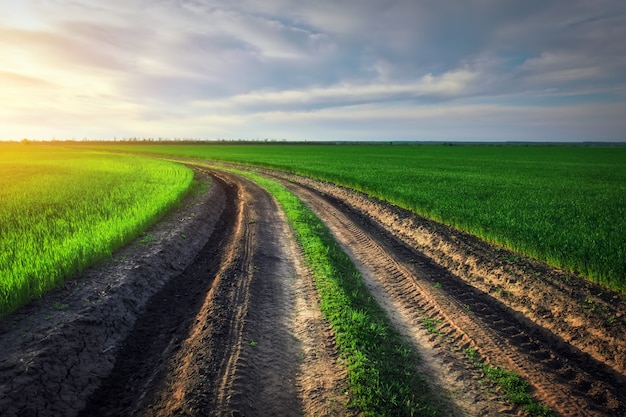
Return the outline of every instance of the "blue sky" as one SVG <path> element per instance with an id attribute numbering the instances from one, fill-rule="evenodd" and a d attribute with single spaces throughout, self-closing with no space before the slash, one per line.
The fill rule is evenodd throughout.
<path id="1" fill-rule="evenodd" d="M 589 141 L 626 141 L 626 3 L 622 0 L 515 0 L 315 0 L 200 1 L 196 0 L 23 0 L 0 3 L 0 139 L 62 139 L 163 138 L 315 140 Z"/>

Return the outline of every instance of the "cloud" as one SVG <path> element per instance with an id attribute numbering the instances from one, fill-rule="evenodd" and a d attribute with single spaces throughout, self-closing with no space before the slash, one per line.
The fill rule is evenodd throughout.
<path id="1" fill-rule="evenodd" d="M 252 111 L 262 109 L 316 108 L 328 106 L 332 107 L 358 103 L 369 103 L 423 98 L 433 100 L 451 99 L 461 97 L 467 94 L 472 90 L 472 83 L 479 75 L 466 70 L 457 70 L 437 76 L 427 74 L 412 83 L 346 83 L 324 87 L 315 87 L 299 90 L 261 91 L 255 91 L 245 94 L 233 96 L 225 100 L 199 102 L 199 104 L 211 109 L 247 109 Z"/>
<path id="2" fill-rule="evenodd" d="M 26 0 L 0 3 L 0 91 L 0 123 L 18 137 L 32 136 L 29 131 L 51 136 L 114 135 L 162 132 L 199 137 L 289 134 L 301 138 L 297 125 L 326 137 L 349 132 L 350 138 L 384 136 L 391 129 L 409 140 L 420 127 L 435 135 L 457 137 L 541 137 L 542 125 L 552 138 L 571 139 L 573 131 L 564 123 L 579 126 L 582 119 L 595 127 L 592 116 L 604 121 L 600 136 L 623 140 L 626 123 L 619 115 L 626 99 L 626 9 L 619 0 L 586 1 L 534 0 L 515 3 L 492 0 L 331 0 L 305 2 L 297 0 L 113 0 L 105 2 L 90 0 Z M 548 113 L 560 122 L 538 123 Z M 510 121 L 514 128 L 507 128 L 502 121 Z M 531 120 L 532 129 L 522 123 Z M 350 123 L 368 126 L 364 130 Z"/>
<path id="3" fill-rule="evenodd" d="M 0 84 L 9 85 L 20 88 L 40 88 L 48 86 L 49 84 L 46 80 L 17 73 L 5 71 L 0 71 Z"/>
<path id="4" fill-rule="evenodd" d="M 612 132 L 624 125 L 619 120 L 619 115 L 626 111 L 626 105 L 613 106 L 604 104 L 592 107 L 585 105 L 570 105 L 561 107 L 463 103 L 435 104 L 423 106 L 404 106 L 364 105 L 350 106 L 338 109 L 323 109 L 308 112 L 296 111 L 278 111 L 256 114 L 248 118 L 250 124 L 257 126 L 281 126 L 273 137 L 277 138 L 294 136 L 302 140 L 321 138 L 328 140 L 420 140 L 505 141 L 560 141 L 565 134 L 568 141 L 608 141 L 615 140 Z"/>

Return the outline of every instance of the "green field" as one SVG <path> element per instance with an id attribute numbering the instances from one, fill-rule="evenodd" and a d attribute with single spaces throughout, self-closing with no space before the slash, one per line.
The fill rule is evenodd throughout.
<path id="1" fill-rule="evenodd" d="M 542 146 L 478 146 L 404 145 L 400 146 L 312 145 L 148 145 L 121 144 L 105 145 L 105 149 L 150 153 L 252 164 L 300 174 L 328 181 L 355 189 L 478 236 L 483 239 L 576 273 L 614 289 L 626 291 L 626 147 Z"/>
<path id="2" fill-rule="evenodd" d="M 305 175 L 352 188 L 477 235 L 484 239 L 581 274 L 610 287 L 626 291 L 626 147 L 524 146 L 380 146 L 348 145 L 147 145 L 110 144 L 0 144 L 0 318 L 129 242 L 180 201 L 192 183 L 193 171 L 176 163 L 132 154 L 142 153 L 252 164 Z M 424 379 L 414 371 L 419 359 L 390 325 L 360 279 L 360 275 L 319 219 L 300 201 L 281 186 L 257 174 L 244 173 L 270 191 L 282 205 L 314 275 L 322 310 L 333 329 L 341 356 L 349 371 L 350 405 L 368 415 L 438 415 L 437 405 L 431 404 Z M 520 375 L 476 362 L 490 380 L 502 386 L 511 401 L 522 405 L 534 415 L 552 415 L 548 409 L 535 402 Z"/>
<path id="3" fill-rule="evenodd" d="M 186 167 L 151 158 L 78 150 L 70 150 L 55 146 L 12 144 L 0 144 L 0 317 L 49 290 L 80 270 L 110 254 L 137 236 L 175 205 L 190 186 L 194 173 Z"/>

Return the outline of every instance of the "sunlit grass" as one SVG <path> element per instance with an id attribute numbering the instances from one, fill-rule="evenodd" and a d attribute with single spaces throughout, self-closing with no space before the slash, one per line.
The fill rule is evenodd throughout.
<path id="1" fill-rule="evenodd" d="M 189 187 L 193 178 L 193 171 L 180 165 L 143 157 L 71 150 L 55 146 L 12 144 L 0 144 L 0 316 L 5 315 L 26 302 L 38 297 L 85 267 L 107 256 L 138 235 L 176 203 Z"/>

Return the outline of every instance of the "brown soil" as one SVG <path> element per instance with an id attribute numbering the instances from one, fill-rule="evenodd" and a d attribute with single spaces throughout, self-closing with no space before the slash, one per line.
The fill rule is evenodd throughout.
<path id="1" fill-rule="evenodd" d="M 149 232 L 148 236 L 122 250 L 111 261 L 90 270 L 60 290 L 0 321 L 0 416 L 59 416 L 282 415 L 351 415 L 346 409 L 346 372 L 339 364 L 331 330 L 318 309 L 313 283 L 281 212 L 267 193 L 247 180 L 216 172 L 209 192 L 193 197 Z M 197 174 L 207 182 L 207 174 Z"/>
<path id="2" fill-rule="evenodd" d="M 149 234 L 55 292 L 0 321 L 0 416 L 60 416 L 355 415 L 345 407 L 347 374 L 336 351 L 332 332 L 319 310 L 313 281 L 277 203 L 263 190 L 243 178 L 217 171 L 199 172 L 197 178 L 213 183 L 208 191 L 189 198 L 182 206 L 152 229 Z M 324 221 L 359 268 L 372 293 L 423 358 L 420 371 L 428 377 L 436 397 L 447 407 L 446 416 L 523 415 L 523 411 L 502 399 L 502 394 L 466 356 L 473 349 L 477 360 L 518 372 L 532 385 L 534 397 L 565 416 L 621 416 L 626 414 L 626 297 L 378 201 L 340 187 L 282 173 L 262 171 L 280 181 L 308 204 Z"/>

